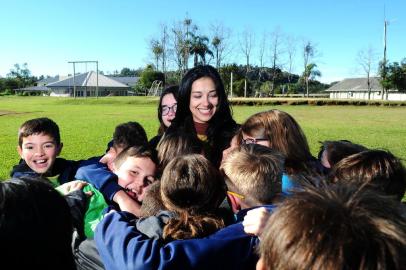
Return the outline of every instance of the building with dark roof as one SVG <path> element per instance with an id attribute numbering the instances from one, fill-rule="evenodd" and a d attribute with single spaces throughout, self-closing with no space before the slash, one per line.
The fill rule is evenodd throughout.
<path id="1" fill-rule="evenodd" d="M 108 96 L 112 95 L 117 96 L 126 96 L 131 89 L 131 87 L 116 80 L 112 78 L 99 74 L 97 75 L 95 71 L 91 71 L 86 73 L 71 76 L 65 79 L 50 83 L 46 85 L 50 90 L 50 96 L 74 96 L 78 97 L 95 96 Z"/>
<path id="2" fill-rule="evenodd" d="M 368 87 L 367 78 L 349 78 L 341 81 L 332 86 L 325 91 L 329 93 L 330 98 L 335 99 L 361 99 L 368 100 Z M 370 100 L 381 100 L 386 98 L 382 98 L 383 90 L 378 77 L 370 77 Z M 387 100 L 399 101 L 406 100 L 406 93 L 401 93 L 396 90 L 390 89 L 388 92 L 388 96 Z"/>
<path id="3" fill-rule="evenodd" d="M 140 77 L 134 77 L 124 76 L 120 77 L 116 76 L 107 76 L 107 77 L 122 83 L 132 88 L 137 84 Z"/>

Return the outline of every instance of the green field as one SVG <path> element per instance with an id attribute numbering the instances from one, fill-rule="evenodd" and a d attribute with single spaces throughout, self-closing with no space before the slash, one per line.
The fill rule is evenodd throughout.
<path id="1" fill-rule="evenodd" d="M 59 125 L 64 146 L 61 156 L 70 159 L 81 159 L 101 154 L 105 151 L 107 142 L 111 139 L 114 128 L 117 124 L 128 121 L 138 121 L 143 125 L 147 132 L 149 138 L 155 135 L 158 127 L 156 112 L 157 98 L 147 97 L 113 97 L 94 99 L 80 99 L 41 97 L 0 97 L 0 156 L 1 160 L 0 171 L 0 179 L 6 179 L 12 166 L 18 162 L 19 158 L 16 151 L 18 127 L 26 120 L 33 118 L 46 116 L 56 121 Z M 233 110 L 236 121 L 240 123 L 253 113 L 274 108 L 288 112 L 297 120 L 304 130 L 314 155 L 318 152 L 319 142 L 325 140 L 346 139 L 373 148 L 385 148 L 406 160 L 406 107 L 360 106 L 259 106 L 234 106 Z"/>

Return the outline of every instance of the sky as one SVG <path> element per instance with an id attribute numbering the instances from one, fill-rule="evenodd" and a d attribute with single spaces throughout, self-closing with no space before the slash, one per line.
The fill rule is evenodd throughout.
<path id="1" fill-rule="evenodd" d="M 358 52 L 372 47 L 375 51 L 377 61 L 383 57 L 383 35 L 384 17 L 389 23 L 387 29 L 387 57 L 389 61 L 400 61 L 406 57 L 406 0 L 295 0 L 285 1 L 263 0 L 208 0 L 202 1 L 170 0 L 157 0 L 153 1 L 141 0 L 72 0 L 66 1 L 52 0 L 0 0 L 1 13 L 0 18 L 1 31 L 0 46 L 0 76 L 5 77 L 16 64 L 27 63 L 33 76 L 73 74 L 72 64 L 67 61 L 90 60 L 99 60 L 99 69 L 109 74 L 126 67 L 133 69 L 145 67 L 149 63 L 154 62 L 149 47 L 149 41 L 160 34 L 160 24 L 166 24 L 170 27 L 176 22 L 182 21 L 186 16 L 199 26 L 199 33 L 211 37 L 210 25 L 221 24 L 230 31 L 231 52 L 226 59 L 228 63 L 245 63 L 239 41 L 243 31 L 248 30 L 254 33 L 254 45 L 252 49 L 250 64 L 259 65 L 259 43 L 265 33 L 271 33 L 277 29 L 286 36 L 294 37 L 297 47 L 293 71 L 297 74 L 302 73 L 303 61 L 300 48 L 306 40 L 315 44 L 318 53 L 314 60 L 322 74 L 319 80 L 326 83 L 352 77 L 362 77 L 364 74 L 357 60 Z M 81 64 L 76 66 L 76 72 L 84 72 L 96 69 L 90 64 Z M 266 52 L 265 64 L 271 67 L 270 48 Z M 286 70 L 286 62 L 281 55 L 280 65 Z"/>

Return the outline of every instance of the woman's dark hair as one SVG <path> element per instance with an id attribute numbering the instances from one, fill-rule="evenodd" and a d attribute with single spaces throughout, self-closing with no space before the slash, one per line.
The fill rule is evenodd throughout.
<path id="1" fill-rule="evenodd" d="M 159 163 L 159 174 L 163 171 L 167 164 L 175 158 L 182 155 L 191 154 L 201 154 L 203 151 L 203 143 L 195 136 L 191 134 L 180 131 L 177 131 L 172 133 L 165 135 L 158 144 L 157 151 Z"/>
<path id="2" fill-rule="evenodd" d="M 12 266 L 13 269 L 75 269 L 71 246 L 72 234 L 72 221 L 69 207 L 63 196 L 58 193 L 46 180 L 25 177 L 20 179 L 10 179 L 0 183 L 0 253 L 2 257 L 2 265 Z"/>
<path id="3" fill-rule="evenodd" d="M 179 87 L 178 85 L 172 85 L 174 86 L 170 86 L 164 89 L 160 96 L 158 107 L 158 117 L 160 124 L 160 126 L 158 130 L 158 135 L 163 135 L 167 128 L 163 123 L 162 116 L 162 101 L 165 95 L 171 94 L 174 96 L 175 100 L 177 100 Z"/>
<path id="4" fill-rule="evenodd" d="M 181 128 L 186 132 L 196 134 L 192 114 L 189 108 L 192 86 L 195 81 L 201 78 L 210 78 L 215 85 L 218 98 L 218 103 L 216 112 L 209 122 L 209 126 L 206 133 L 212 152 L 207 156 L 213 164 L 218 165 L 220 161 L 222 152 L 228 146 L 230 141 L 233 136 L 235 131 L 238 127 L 232 116 L 232 113 L 222 80 L 217 70 L 213 67 L 209 65 L 202 65 L 193 68 L 186 73 L 182 79 L 179 88 L 177 103 L 178 103 L 176 116 L 167 132 L 169 133 L 174 130 Z"/>

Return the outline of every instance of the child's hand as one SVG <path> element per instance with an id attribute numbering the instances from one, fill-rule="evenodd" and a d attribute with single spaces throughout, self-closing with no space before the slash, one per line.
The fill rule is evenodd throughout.
<path id="1" fill-rule="evenodd" d="M 68 182 L 58 187 L 58 190 L 64 194 L 65 195 L 74 191 L 78 190 L 82 190 L 88 183 L 80 180 L 76 180 L 74 181 Z M 87 192 L 85 192 L 86 195 L 90 197 L 92 194 L 91 190 Z"/>
<path id="2" fill-rule="evenodd" d="M 114 201 L 119 205 L 121 211 L 124 211 L 129 212 L 133 214 L 138 217 L 140 216 L 140 204 L 131 198 L 125 191 L 121 190 L 114 195 L 113 200 Z"/>
<path id="3" fill-rule="evenodd" d="M 246 233 L 255 235 L 259 237 L 260 237 L 269 218 L 271 214 L 270 213 L 265 207 L 261 207 L 248 211 L 245 217 L 243 222 L 244 230 Z"/>

